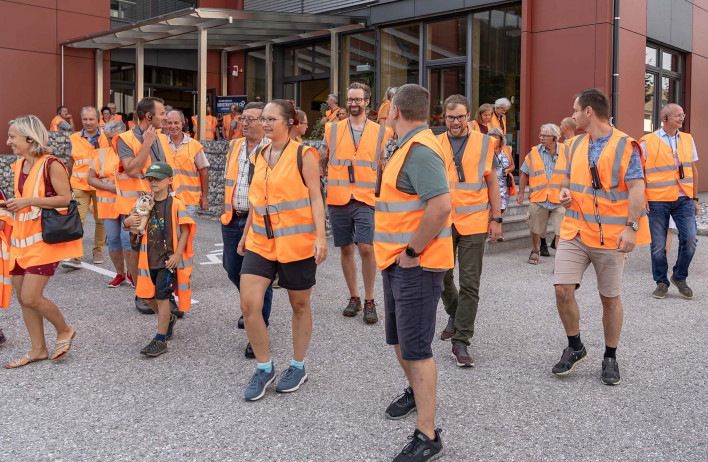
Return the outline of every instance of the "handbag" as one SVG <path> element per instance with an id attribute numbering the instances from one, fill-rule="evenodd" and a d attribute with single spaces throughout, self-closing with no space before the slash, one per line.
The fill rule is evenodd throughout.
<path id="1" fill-rule="evenodd" d="M 37 215 L 41 215 L 42 238 L 45 243 L 52 244 L 65 243 L 83 238 L 83 228 L 78 210 L 78 202 L 75 200 L 72 188 L 72 199 L 67 207 L 59 208 L 42 208 Z M 49 157 L 43 161 L 34 189 L 33 196 L 38 197 L 39 182 L 44 179 L 46 185 L 46 171 L 45 167 Z"/>

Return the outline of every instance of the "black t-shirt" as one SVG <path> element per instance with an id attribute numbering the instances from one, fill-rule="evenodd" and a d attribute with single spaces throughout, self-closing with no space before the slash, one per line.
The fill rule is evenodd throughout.
<path id="1" fill-rule="evenodd" d="M 173 201 L 170 195 L 164 201 L 156 201 L 153 209 L 150 215 L 147 226 L 147 248 L 148 264 L 150 269 L 156 269 L 165 268 L 165 261 L 173 254 L 172 217 L 172 212 Z"/>

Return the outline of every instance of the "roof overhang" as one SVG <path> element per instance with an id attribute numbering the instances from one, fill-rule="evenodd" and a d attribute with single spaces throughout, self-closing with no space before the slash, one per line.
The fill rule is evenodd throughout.
<path id="1" fill-rule="evenodd" d="M 208 29 L 207 36 L 208 48 L 230 51 L 260 47 L 271 44 L 328 36 L 332 31 L 343 32 L 358 30 L 366 27 L 366 18 L 337 15 L 276 13 L 270 12 L 206 8 L 195 8 L 157 17 L 120 28 L 66 40 L 60 44 L 69 47 L 108 50 L 133 46 L 142 41 L 145 48 L 174 49 L 196 49 L 198 44 L 198 30 Z"/>

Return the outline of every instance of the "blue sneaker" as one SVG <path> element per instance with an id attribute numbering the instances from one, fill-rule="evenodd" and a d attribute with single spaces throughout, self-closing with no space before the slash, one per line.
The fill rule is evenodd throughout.
<path id="1" fill-rule="evenodd" d="M 270 373 L 265 372 L 265 371 L 258 368 L 252 377 L 247 387 L 244 391 L 244 400 L 254 401 L 258 400 L 264 396 L 267 388 L 275 379 L 275 368 L 272 368 Z"/>
<path id="2" fill-rule="evenodd" d="M 284 371 L 276 387 L 276 392 L 283 393 L 293 392 L 299 389 L 302 384 L 307 381 L 308 377 L 304 367 L 301 369 L 291 365 L 288 369 Z"/>

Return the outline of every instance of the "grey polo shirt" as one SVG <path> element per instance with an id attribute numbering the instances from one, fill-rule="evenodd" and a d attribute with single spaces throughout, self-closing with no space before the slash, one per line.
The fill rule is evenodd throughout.
<path id="1" fill-rule="evenodd" d="M 151 147 L 150 152 L 150 157 L 152 162 L 165 162 L 166 158 L 158 138 Z M 120 159 L 133 158 L 138 153 L 134 153 L 132 149 L 119 137 L 117 143 L 118 154 Z M 139 126 L 133 127 L 133 132 L 139 142 L 143 143 L 143 130 L 141 130 Z"/>

